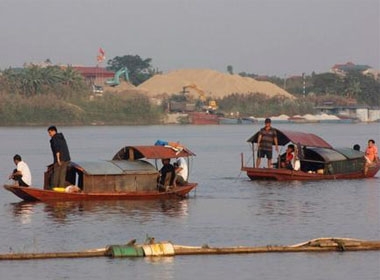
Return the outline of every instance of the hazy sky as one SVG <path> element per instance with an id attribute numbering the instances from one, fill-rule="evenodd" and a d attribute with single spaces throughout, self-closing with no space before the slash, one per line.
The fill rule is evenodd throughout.
<path id="1" fill-rule="evenodd" d="M 22 66 L 24 62 L 40 62 L 48 58 L 54 63 L 95 66 L 99 46 L 105 50 L 107 59 L 127 55 L 138 55 L 142 58 L 152 58 L 152 65 L 165 72 L 171 70 L 183 68 L 207 68 L 225 72 L 228 65 L 232 65 L 235 73 L 242 72 L 282 76 L 298 75 L 304 72 L 308 74 L 314 71 L 318 73 L 328 71 L 333 64 L 351 61 L 357 64 L 366 64 L 380 70 L 380 0 L 0 0 L 0 70 L 12 66 Z"/>

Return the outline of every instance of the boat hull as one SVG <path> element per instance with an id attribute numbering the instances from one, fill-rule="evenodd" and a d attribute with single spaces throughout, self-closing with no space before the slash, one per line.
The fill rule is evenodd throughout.
<path id="1" fill-rule="evenodd" d="M 285 169 L 275 169 L 247 167 L 243 166 L 240 170 L 244 171 L 251 180 L 267 180 L 286 181 L 297 180 L 301 181 L 314 180 L 324 180 L 347 179 L 356 179 L 369 178 L 374 177 L 380 168 L 380 163 L 377 164 L 369 168 L 367 174 L 360 170 L 353 172 L 348 173 L 326 174 L 310 173 L 302 171 L 298 171 Z"/>
<path id="2" fill-rule="evenodd" d="M 189 114 L 190 118 L 190 123 L 196 125 L 215 125 L 219 124 L 219 116 L 214 114 L 209 114 L 205 112 L 193 112 Z"/>
<path id="3" fill-rule="evenodd" d="M 179 186 L 171 190 L 164 192 L 155 191 L 141 192 L 128 192 L 106 193 L 86 193 L 82 192 L 76 193 L 61 192 L 31 187 L 22 187 L 11 185 L 4 185 L 5 189 L 13 193 L 17 196 L 25 201 L 40 201 L 44 202 L 55 201 L 78 201 L 101 200 L 140 200 L 163 199 L 183 198 L 198 185 L 195 183 L 190 183 L 184 186 Z"/>

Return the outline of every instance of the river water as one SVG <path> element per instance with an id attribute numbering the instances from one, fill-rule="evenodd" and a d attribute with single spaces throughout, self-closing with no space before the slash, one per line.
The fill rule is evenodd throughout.
<path id="1" fill-rule="evenodd" d="M 245 141 L 259 129 L 260 125 L 198 126 L 148 126 L 58 127 L 67 139 L 73 160 L 111 159 L 120 148 L 126 145 L 152 144 L 158 139 L 181 142 L 197 154 L 191 163 L 190 179 L 200 184 L 187 200 L 136 202 L 126 201 L 46 204 L 42 203 L 22 203 L 19 198 L 4 190 L 0 189 L 0 253 L 81 251 L 87 249 L 104 247 L 110 244 L 124 244 L 135 237 L 140 244 L 149 235 L 160 241 L 169 240 L 176 244 L 200 246 L 205 244 L 216 247 L 239 246 L 291 245 L 319 237 L 346 237 L 380 241 L 380 173 L 373 179 L 314 182 L 252 182 L 240 170 L 240 153 L 244 151 L 246 160 L 250 159 L 250 147 Z M 380 279 L 380 251 L 365 252 L 323 253 L 277 253 L 234 255 L 183 256 L 159 258 L 114 259 L 106 258 L 30 260 L 26 261 L 0 261 L 0 279 L 216 279 L 220 280 L 235 279 Z M 31 168 L 34 185 L 42 186 L 43 172 L 52 159 L 46 127 L 0 127 L 0 180 L 5 183 L 10 172 L 14 167 L 12 159 L 15 153 L 19 153 Z M 333 146 L 351 147 L 357 142 L 364 148 L 368 139 L 373 138 L 380 144 L 380 124 L 276 124 L 276 128 L 312 132 L 322 137 Z"/>

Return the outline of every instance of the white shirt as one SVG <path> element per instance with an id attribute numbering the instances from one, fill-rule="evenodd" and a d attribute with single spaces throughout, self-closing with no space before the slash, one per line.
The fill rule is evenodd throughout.
<path id="1" fill-rule="evenodd" d="M 179 171 L 178 174 L 179 175 L 186 181 L 188 180 L 188 166 L 186 160 L 182 157 L 181 157 L 177 159 L 177 162 L 178 166 L 182 168 L 183 169 Z"/>
<path id="2" fill-rule="evenodd" d="M 30 170 L 28 166 L 25 162 L 21 161 L 17 163 L 17 171 L 20 171 L 22 175 L 22 181 L 28 185 L 30 186 L 32 181 L 32 178 Z"/>

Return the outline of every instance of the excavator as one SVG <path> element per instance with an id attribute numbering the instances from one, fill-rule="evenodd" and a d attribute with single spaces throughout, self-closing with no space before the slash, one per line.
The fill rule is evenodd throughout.
<path id="1" fill-rule="evenodd" d="M 212 110 L 214 111 L 218 109 L 218 108 L 217 104 L 215 100 L 211 100 L 209 101 L 207 106 L 205 105 L 207 100 L 206 95 L 205 97 L 205 92 L 196 85 L 196 84 L 193 83 L 188 85 L 183 86 L 183 90 L 182 93 L 185 94 L 190 92 L 186 89 L 191 89 L 195 90 L 198 94 L 199 95 L 199 99 L 203 106 L 201 107 L 208 109 L 208 110 Z"/>
<path id="2" fill-rule="evenodd" d="M 130 81 L 129 78 L 129 69 L 128 71 L 127 67 L 123 67 L 117 71 L 112 79 L 107 79 L 105 83 L 110 86 L 113 87 L 118 86 L 120 83 L 120 76 L 122 76 L 123 75 L 125 80 L 128 82 Z"/>

